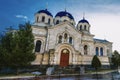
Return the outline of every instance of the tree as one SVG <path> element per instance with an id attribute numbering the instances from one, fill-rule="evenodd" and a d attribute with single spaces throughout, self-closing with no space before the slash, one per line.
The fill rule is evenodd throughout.
<path id="1" fill-rule="evenodd" d="M 12 45 L 12 41 L 13 37 L 12 39 L 13 34 L 11 32 L 9 33 L 4 34 L 6 35 L 1 35 L 0 38 L 0 66 L 1 68 L 10 66 L 11 62 L 10 63 L 11 59 L 11 56 L 13 48 Z"/>
<path id="2" fill-rule="evenodd" d="M 92 68 L 93 66 L 96 70 L 101 67 L 101 63 L 98 57 L 95 55 L 92 60 Z"/>
<path id="3" fill-rule="evenodd" d="M 16 69 L 18 73 L 19 68 L 20 68 L 30 65 L 31 63 L 35 58 L 35 54 L 33 53 L 34 45 L 34 38 L 32 32 L 31 25 L 28 23 L 24 24 L 26 25 L 20 25 L 19 27 L 19 31 L 15 32 L 14 35 L 14 40 L 12 41 L 16 42 L 12 45 L 16 45 L 14 47 L 14 51 L 12 53 L 12 60 L 11 58 L 12 62 L 11 64 L 12 66 L 12 67 L 16 68 Z"/>
<path id="4" fill-rule="evenodd" d="M 3 35 L 0 35 L 0 71 L 4 65 L 4 58 L 2 57 L 4 57 L 2 45 L 2 41 Z"/>
<path id="5" fill-rule="evenodd" d="M 99 59 L 95 54 L 92 60 L 92 67 L 95 68 L 96 72 L 96 76 L 97 74 L 97 70 L 101 67 L 101 63 Z M 97 78 L 98 80 L 98 75 Z"/>
<path id="6" fill-rule="evenodd" d="M 113 66 L 118 68 L 120 65 L 120 55 L 118 51 L 116 49 L 113 53 L 111 60 L 112 58 L 112 65 L 115 65 Z"/>
<path id="7" fill-rule="evenodd" d="M 5 35 L 0 38 L 0 66 L 3 67 L 10 67 L 16 69 L 17 72 L 17 74 L 19 69 L 24 67 L 30 65 L 31 63 L 35 58 L 35 54 L 33 53 L 34 45 L 34 37 L 33 37 L 31 25 L 28 23 L 24 24 L 26 25 L 21 25 L 19 26 L 19 30 L 14 32 L 12 31 L 6 32 Z"/>

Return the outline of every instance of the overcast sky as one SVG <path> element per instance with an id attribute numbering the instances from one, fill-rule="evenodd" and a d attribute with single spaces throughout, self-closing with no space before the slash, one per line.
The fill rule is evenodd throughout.
<path id="1" fill-rule="evenodd" d="M 34 21 L 34 14 L 38 11 L 42 9 L 46 9 L 46 8 L 55 16 L 57 12 L 65 10 L 65 7 L 67 11 L 72 14 L 77 24 L 77 22 L 83 18 L 83 13 L 85 13 L 85 19 L 88 20 L 91 26 L 91 33 L 95 35 L 95 38 L 101 39 L 105 39 L 111 42 L 113 42 L 113 50 L 118 50 L 120 53 L 120 36 L 119 38 L 120 32 L 120 0 L 0 0 L 0 32 L 4 31 L 7 27 L 11 26 L 16 29 L 18 28 L 18 24 L 23 23 L 27 21 L 30 21 L 32 24 Z"/>

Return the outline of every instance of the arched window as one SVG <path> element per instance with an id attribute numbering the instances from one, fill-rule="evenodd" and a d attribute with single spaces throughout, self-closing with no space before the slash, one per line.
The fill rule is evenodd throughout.
<path id="1" fill-rule="evenodd" d="M 64 35 L 64 42 L 67 42 L 67 38 L 68 36 L 66 32 Z"/>
<path id="2" fill-rule="evenodd" d="M 96 47 L 96 55 L 99 56 L 99 49 L 100 48 Z"/>
<path id="3" fill-rule="evenodd" d="M 72 44 L 72 37 L 69 37 L 69 43 Z"/>
<path id="4" fill-rule="evenodd" d="M 36 43 L 35 52 L 40 52 L 41 46 L 41 41 L 39 39 Z"/>
<path id="5" fill-rule="evenodd" d="M 36 22 L 40 21 L 39 20 L 39 16 L 37 16 L 37 18 Z"/>
<path id="6" fill-rule="evenodd" d="M 82 30 L 82 25 L 80 25 L 80 30 Z"/>
<path id="7" fill-rule="evenodd" d="M 48 24 L 50 24 L 50 17 L 48 20 Z"/>
<path id="8" fill-rule="evenodd" d="M 84 26 L 84 30 L 88 30 L 85 28 L 87 28 L 85 24 Z"/>
<path id="9" fill-rule="evenodd" d="M 42 22 L 45 22 L 45 16 L 42 16 Z"/>
<path id="10" fill-rule="evenodd" d="M 91 27 L 88 27 L 88 32 L 90 28 Z"/>
<path id="11" fill-rule="evenodd" d="M 103 56 L 103 48 L 101 46 L 100 51 L 100 55 Z"/>
<path id="12" fill-rule="evenodd" d="M 74 25 L 74 23 L 70 23 L 73 25 Z"/>
<path id="13" fill-rule="evenodd" d="M 62 36 L 60 34 L 59 38 L 58 43 L 62 43 Z"/>
<path id="14" fill-rule="evenodd" d="M 65 23 L 67 20 L 64 20 Z"/>
<path id="15" fill-rule="evenodd" d="M 86 44 L 84 47 L 84 54 L 87 55 L 88 51 L 87 53 L 88 46 Z"/>
<path id="16" fill-rule="evenodd" d="M 109 56 L 109 52 L 110 52 L 108 48 L 107 50 L 107 56 Z"/>
<path id="17" fill-rule="evenodd" d="M 56 24 L 59 24 L 59 20 L 58 21 L 57 19 Z"/>

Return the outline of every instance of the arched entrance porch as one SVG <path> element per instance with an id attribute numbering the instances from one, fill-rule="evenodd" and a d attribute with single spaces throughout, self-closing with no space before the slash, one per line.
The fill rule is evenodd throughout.
<path id="1" fill-rule="evenodd" d="M 69 64 L 69 50 L 68 49 L 64 49 L 61 51 L 60 62 L 60 66 L 63 67 L 70 65 Z"/>
<path id="2" fill-rule="evenodd" d="M 67 63 L 66 65 L 73 65 L 74 58 L 73 58 L 75 53 L 75 49 L 73 48 L 74 47 L 69 44 L 67 44 L 63 43 L 65 44 L 60 44 L 56 46 L 55 51 L 54 64 L 55 65 L 59 65 L 60 67 L 61 61 L 64 57 L 63 56 L 69 57 L 65 60 Z M 67 49 L 68 53 L 69 54 L 64 55 L 66 54 L 61 54 L 65 51 L 64 50 L 66 51 Z M 62 56 L 62 57 L 61 58 L 61 56 Z"/>

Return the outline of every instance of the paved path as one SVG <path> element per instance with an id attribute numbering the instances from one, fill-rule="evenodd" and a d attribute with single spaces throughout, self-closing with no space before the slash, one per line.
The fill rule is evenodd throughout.
<path id="1" fill-rule="evenodd" d="M 34 78 L 36 76 L 7 76 L 3 77 L 0 77 L 0 80 L 3 79 L 3 80 L 7 79 L 11 79 L 22 78 Z M 79 74 L 59 74 L 61 75 L 57 74 L 55 75 L 50 75 L 51 77 L 58 76 L 68 76 L 77 75 L 81 75 Z M 97 72 L 99 74 L 105 74 L 116 71 L 117 70 L 110 70 L 112 71 L 107 71 L 103 72 L 105 71 L 101 72 Z M 95 72 L 90 72 L 92 73 L 86 73 L 83 75 L 96 74 L 96 72 Z M 41 77 L 47 77 L 47 75 L 41 75 L 43 76 L 38 76 Z M 48 75 L 48 77 L 49 77 L 49 76 Z"/>

